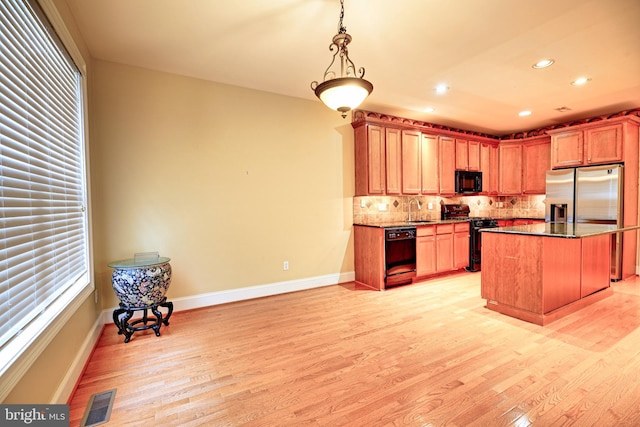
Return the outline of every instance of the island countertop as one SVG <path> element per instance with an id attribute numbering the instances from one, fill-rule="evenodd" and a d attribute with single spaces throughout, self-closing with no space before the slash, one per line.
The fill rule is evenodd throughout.
<path id="1" fill-rule="evenodd" d="M 482 232 L 500 233 L 564 238 L 581 238 L 640 229 L 640 226 L 629 226 L 620 228 L 614 224 L 578 223 L 559 223 L 549 222 L 547 223 L 542 223 L 505 227 L 483 229 Z"/>

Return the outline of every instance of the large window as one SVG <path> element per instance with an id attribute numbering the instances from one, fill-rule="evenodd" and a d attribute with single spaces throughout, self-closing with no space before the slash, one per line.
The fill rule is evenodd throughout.
<path id="1" fill-rule="evenodd" d="M 85 165 L 83 90 L 82 75 L 36 5 L 28 0 L 3 0 L 0 4 L 0 375 L 4 373 L 39 336 L 48 329 L 56 318 L 90 282 L 87 199 Z"/>

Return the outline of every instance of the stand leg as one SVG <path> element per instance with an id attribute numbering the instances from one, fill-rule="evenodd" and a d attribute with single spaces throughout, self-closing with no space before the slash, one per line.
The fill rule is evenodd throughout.
<path id="1" fill-rule="evenodd" d="M 121 318 L 122 314 L 126 311 L 122 308 L 118 308 L 113 311 L 113 319 L 114 323 L 118 328 L 118 333 L 120 336 L 124 332 L 122 323 Z"/>
<path id="2" fill-rule="evenodd" d="M 173 302 L 168 301 L 164 300 L 159 306 L 167 308 L 168 311 L 166 316 L 164 318 L 163 322 L 165 326 L 169 326 L 169 319 L 173 311 Z"/>
<path id="3" fill-rule="evenodd" d="M 135 330 L 129 325 L 129 321 L 133 316 L 133 310 L 124 310 L 125 314 L 122 316 L 121 321 L 123 326 L 123 332 L 125 336 L 125 338 L 124 342 L 127 343 L 129 342 L 132 335 Z"/>
<path id="4" fill-rule="evenodd" d="M 162 322 L 162 314 L 158 309 L 158 307 L 159 306 L 155 305 L 151 307 L 151 309 L 153 313 L 156 317 L 156 322 L 152 327 L 156 335 L 156 336 L 160 336 L 160 329 Z"/>

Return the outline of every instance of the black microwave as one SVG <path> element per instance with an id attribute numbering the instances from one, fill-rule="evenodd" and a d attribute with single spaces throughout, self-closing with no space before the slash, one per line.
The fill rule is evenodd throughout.
<path id="1" fill-rule="evenodd" d="M 459 170 L 455 170 L 455 189 L 456 193 L 478 193 L 482 192 L 482 172 L 475 172 Z"/>

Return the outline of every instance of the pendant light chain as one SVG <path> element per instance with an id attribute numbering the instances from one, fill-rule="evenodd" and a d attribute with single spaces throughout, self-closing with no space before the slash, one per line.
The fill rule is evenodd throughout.
<path id="1" fill-rule="evenodd" d="M 341 11 L 339 19 L 338 32 L 338 34 L 345 34 L 346 32 L 346 26 L 345 28 L 343 24 L 344 12 L 344 0 L 342 0 L 340 1 L 341 5 Z"/>

